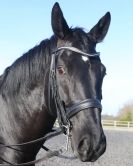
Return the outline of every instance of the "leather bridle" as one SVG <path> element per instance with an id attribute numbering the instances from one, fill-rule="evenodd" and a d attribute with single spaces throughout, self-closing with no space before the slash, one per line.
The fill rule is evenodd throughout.
<path id="1" fill-rule="evenodd" d="M 82 51 L 74 47 L 60 47 L 55 51 L 54 51 L 52 56 L 50 68 L 49 81 L 49 109 L 52 114 L 53 114 L 53 111 L 51 109 L 51 105 L 50 100 L 52 98 L 54 100 L 56 108 L 57 113 L 57 117 L 59 124 L 59 125 L 63 132 L 64 133 L 66 134 L 67 131 L 65 130 L 70 130 L 72 127 L 70 122 L 70 118 L 72 117 L 79 112 L 88 108 L 97 108 L 101 110 L 102 110 L 102 106 L 100 100 L 96 98 L 89 98 L 81 101 L 77 101 L 73 104 L 69 105 L 69 107 L 66 107 L 64 102 L 61 99 L 59 93 L 59 88 L 57 82 L 56 72 L 57 64 L 59 53 L 62 50 L 68 50 L 74 52 L 78 54 L 80 54 L 89 58 L 91 57 L 95 57 L 100 55 L 100 53 L 95 53 L 89 54 Z"/>

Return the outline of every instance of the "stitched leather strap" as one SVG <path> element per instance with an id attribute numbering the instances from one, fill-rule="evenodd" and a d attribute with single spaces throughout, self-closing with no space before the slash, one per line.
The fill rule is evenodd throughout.
<path id="1" fill-rule="evenodd" d="M 69 119 L 80 111 L 88 108 L 100 108 L 98 109 L 102 110 L 102 106 L 100 101 L 97 99 L 84 99 L 86 100 L 79 101 L 74 104 L 72 104 L 72 106 L 67 107 L 66 110 L 66 115 L 68 119 Z"/>

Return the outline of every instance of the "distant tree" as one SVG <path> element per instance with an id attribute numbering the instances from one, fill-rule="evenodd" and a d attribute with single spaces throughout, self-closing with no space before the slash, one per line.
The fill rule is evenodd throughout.
<path id="1" fill-rule="evenodd" d="M 133 121 L 133 102 L 128 102 L 130 103 L 125 104 L 120 110 L 118 113 L 117 119 L 119 120 L 126 121 Z"/>
<path id="2" fill-rule="evenodd" d="M 103 114 L 102 116 L 102 120 L 115 120 L 117 118 L 115 116 L 106 114 Z"/>

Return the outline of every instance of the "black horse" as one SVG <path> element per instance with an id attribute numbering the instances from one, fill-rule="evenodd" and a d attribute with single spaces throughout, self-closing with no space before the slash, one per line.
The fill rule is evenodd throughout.
<path id="1" fill-rule="evenodd" d="M 96 44 L 103 40 L 109 28 L 111 18 L 109 12 L 99 20 L 99 22 L 87 33 L 80 28 L 69 28 L 58 3 L 55 3 L 52 10 L 52 26 L 54 34 L 50 39 L 46 39 L 19 58 L 9 67 L 5 71 L 0 77 L 0 164 L 13 163 L 25 163 L 34 160 L 43 143 L 43 140 L 39 143 L 22 146 L 13 149 L 1 145 L 16 144 L 34 140 L 41 137 L 50 132 L 58 115 L 61 126 L 67 121 L 71 124 L 71 142 L 73 151 L 81 161 L 94 161 L 100 157 L 104 152 L 106 148 L 106 142 L 101 123 L 101 115 L 102 83 L 106 70 L 105 66 L 101 62 L 99 55 L 95 50 Z M 65 111 L 62 119 L 62 110 Z M 51 77 L 51 72 L 55 76 Z"/>

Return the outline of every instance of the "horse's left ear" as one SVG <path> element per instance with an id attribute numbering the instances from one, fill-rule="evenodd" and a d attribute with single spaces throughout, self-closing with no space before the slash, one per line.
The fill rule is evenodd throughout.
<path id="1" fill-rule="evenodd" d="M 107 12 L 99 21 L 90 31 L 88 34 L 89 37 L 96 43 L 98 43 L 102 41 L 106 35 L 108 31 L 111 19 L 111 17 L 110 12 Z"/>
<path id="2" fill-rule="evenodd" d="M 51 21 L 53 31 L 56 36 L 61 39 L 65 39 L 64 38 L 70 31 L 70 30 L 64 17 L 61 9 L 58 3 L 56 2 L 54 5 L 52 10 Z"/>

